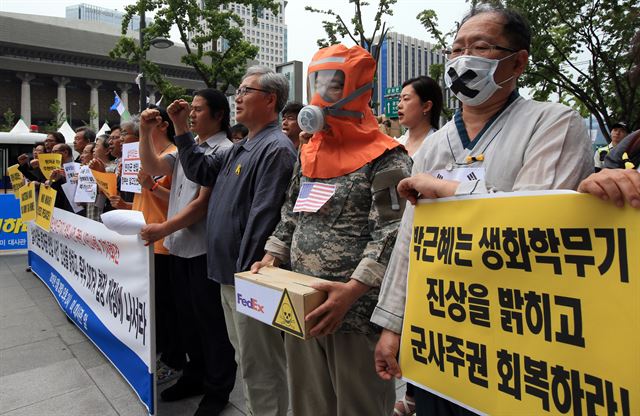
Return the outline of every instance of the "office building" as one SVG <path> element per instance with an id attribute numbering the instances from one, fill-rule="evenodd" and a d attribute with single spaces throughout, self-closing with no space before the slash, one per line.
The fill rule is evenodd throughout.
<path id="1" fill-rule="evenodd" d="M 115 10 L 82 3 L 83 4 L 74 5 L 66 7 L 66 18 L 72 20 L 77 20 L 100 23 L 111 25 L 121 28 L 122 21 L 124 13 Z M 133 16 L 129 24 L 128 29 L 134 31 L 139 31 L 140 25 L 140 21 L 139 16 Z"/>

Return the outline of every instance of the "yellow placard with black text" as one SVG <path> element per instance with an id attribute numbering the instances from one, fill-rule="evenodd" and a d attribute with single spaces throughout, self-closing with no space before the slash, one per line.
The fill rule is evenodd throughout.
<path id="1" fill-rule="evenodd" d="M 19 165 L 15 164 L 7 168 L 7 173 L 10 179 L 14 193 L 15 198 L 19 198 L 18 191 L 24 184 L 25 180 L 23 174 L 19 170 Z"/>
<path id="2" fill-rule="evenodd" d="M 62 159 L 62 155 L 58 153 L 42 153 L 38 155 L 38 161 L 39 167 L 44 176 L 47 180 L 50 179 L 52 172 L 57 169 L 61 169 L 62 167 L 61 163 Z"/>
<path id="3" fill-rule="evenodd" d="M 20 202 L 20 206 L 21 218 L 24 223 L 35 220 L 36 216 L 36 198 L 35 185 L 32 181 L 19 189 L 18 193 Z"/>
<path id="4" fill-rule="evenodd" d="M 640 212 L 628 206 L 622 209 L 586 194 L 543 192 L 421 203 L 416 207 L 409 254 L 410 260 L 406 307 L 401 339 L 400 362 L 404 379 L 476 412 L 495 415 L 564 414 L 640 414 L 640 352 Z"/>
<path id="5" fill-rule="evenodd" d="M 53 214 L 57 191 L 50 187 L 41 186 L 39 191 L 38 202 L 36 208 L 36 218 L 35 220 L 36 224 L 46 231 L 49 231 Z"/>
<path id="6" fill-rule="evenodd" d="M 117 179 L 115 173 L 110 173 L 100 172 L 95 170 L 91 170 L 91 171 L 100 190 L 109 197 L 112 196 L 117 195 Z"/>

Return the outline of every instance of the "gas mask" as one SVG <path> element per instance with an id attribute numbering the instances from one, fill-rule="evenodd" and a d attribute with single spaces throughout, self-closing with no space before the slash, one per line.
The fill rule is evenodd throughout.
<path id="1" fill-rule="evenodd" d="M 364 117 L 364 112 L 343 110 L 344 106 L 369 90 L 373 88 L 373 83 L 371 82 L 361 86 L 345 97 L 343 97 L 345 78 L 344 72 L 340 70 L 332 70 L 328 69 L 311 72 L 308 78 L 308 93 L 309 97 L 319 97 L 315 101 L 323 101 L 329 104 L 328 106 L 322 106 L 310 104 L 304 107 L 298 114 L 298 123 L 301 129 L 306 133 L 313 134 L 322 130 L 327 126 L 327 116 L 350 117 L 360 120 Z"/>
<path id="2" fill-rule="evenodd" d="M 476 106 L 481 104 L 488 100 L 498 89 L 503 88 L 499 85 L 506 83 L 513 78 L 513 76 L 497 84 L 494 80 L 494 74 L 499 63 L 503 60 L 510 58 L 515 53 L 501 59 L 492 59 L 469 55 L 463 55 L 446 62 L 444 75 L 446 85 L 462 103 L 472 106 Z"/>

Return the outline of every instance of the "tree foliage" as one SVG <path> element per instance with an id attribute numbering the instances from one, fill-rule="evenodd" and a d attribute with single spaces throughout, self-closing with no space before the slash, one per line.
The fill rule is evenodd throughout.
<path id="1" fill-rule="evenodd" d="M 10 131 L 13 126 L 14 126 L 16 118 L 16 115 L 11 108 L 7 108 L 7 109 L 3 114 L 4 123 L 0 125 L 0 131 Z"/>
<path id="2" fill-rule="evenodd" d="M 246 68 L 247 62 L 256 57 L 259 49 L 245 40 L 241 31 L 244 21 L 230 9 L 229 4 L 233 3 L 251 8 L 254 23 L 266 8 L 277 15 L 281 10 L 278 0 L 238 0 L 233 2 L 226 0 L 139 0 L 134 4 L 125 7 L 126 12 L 122 24 L 122 36 L 110 54 L 112 58 L 124 57 L 131 63 L 142 62 L 143 73 L 169 101 L 185 95 L 186 90 L 172 84 L 163 77 L 160 66 L 141 57 L 150 49 L 152 39 L 160 37 L 169 38 L 171 29 L 176 27 L 186 52 L 180 60 L 194 69 L 208 87 L 226 91 L 229 86 L 238 86 Z M 154 13 L 153 22 L 148 24 L 144 32 L 144 40 L 141 47 L 134 39 L 126 36 L 127 28 L 133 16 L 137 15 L 142 11 Z M 218 49 L 218 39 L 224 45 Z"/>
<path id="3" fill-rule="evenodd" d="M 564 0 L 549 2 L 534 0 L 505 0 L 489 2 L 495 5 L 501 5 L 519 10 L 530 22 L 532 34 L 532 43 L 529 66 L 520 81 L 521 85 L 531 88 L 535 99 L 545 101 L 556 95 L 560 101 L 572 106 L 585 115 L 592 113 L 608 140 L 608 129 L 617 121 L 624 121 L 633 129 L 640 128 L 640 86 L 631 82 L 629 74 L 633 66 L 634 55 L 630 50 L 631 42 L 640 20 L 640 4 L 635 0 Z M 418 17 L 428 31 L 438 40 L 437 17 L 432 11 L 424 11 Z M 471 0 L 471 7 L 477 7 L 479 2 Z"/>
<path id="4" fill-rule="evenodd" d="M 354 11 L 353 16 L 350 20 L 351 29 L 341 14 L 331 9 L 317 9 L 306 5 L 305 10 L 326 15 L 328 19 L 321 21 L 327 36 L 317 41 L 318 47 L 323 48 L 340 43 L 344 38 L 348 38 L 356 44 L 366 49 L 371 53 L 377 63 L 378 61 L 380 48 L 378 47 L 384 40 L 389 29 L 383 20 L 385 15 L 389 16 L 393 15 L 393 11 L 392 7 L 398 0 L 379 0 L 375 15 L 373 20 L 374 24 L 374 28 L 368 37 L 363 22 L 363 7 L 371 5 L 368 2 L 359 0 L 348 0 L 353 6 Z"/>
<path id="5" fill-rule="evenodd" d="M 57 131 L 60 127 L 65 122 L 65 118 L 64 111 L 60 103 L 57 99 L 53 99 L 55 100 L 50 104 L 49 109 L 53 117 L 49 123 L 44 126 L 43 131 Z"/>

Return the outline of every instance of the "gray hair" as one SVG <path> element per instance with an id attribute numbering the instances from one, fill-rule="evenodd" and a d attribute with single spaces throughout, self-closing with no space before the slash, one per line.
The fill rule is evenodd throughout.
<path id="1" fill-rule="evenodd" d="M 130 125 L 132 126 L 133 132 L 128 132 L 133 134 L 138 137 L 140 136 L 139 130 L 140 128 L 140 116 L 137 114 L 133 115 L 132 115 L 130 119 L 121 123 L 120 126 Z"/>
<path id="2" fill-rule="evenodd" d="M 256 65 L 248 68 L 242 79 L 243 82 L 248 77 L 256 75 L 259 76 L 258 80 L 260 88 L 276 94 L 276 112 L 280 113 L 286 104 L 288 99 L 289 89 L 289 84 L 286 77 L 282 74 L 277 73 L 270 68 L 264 66 Z"/>

